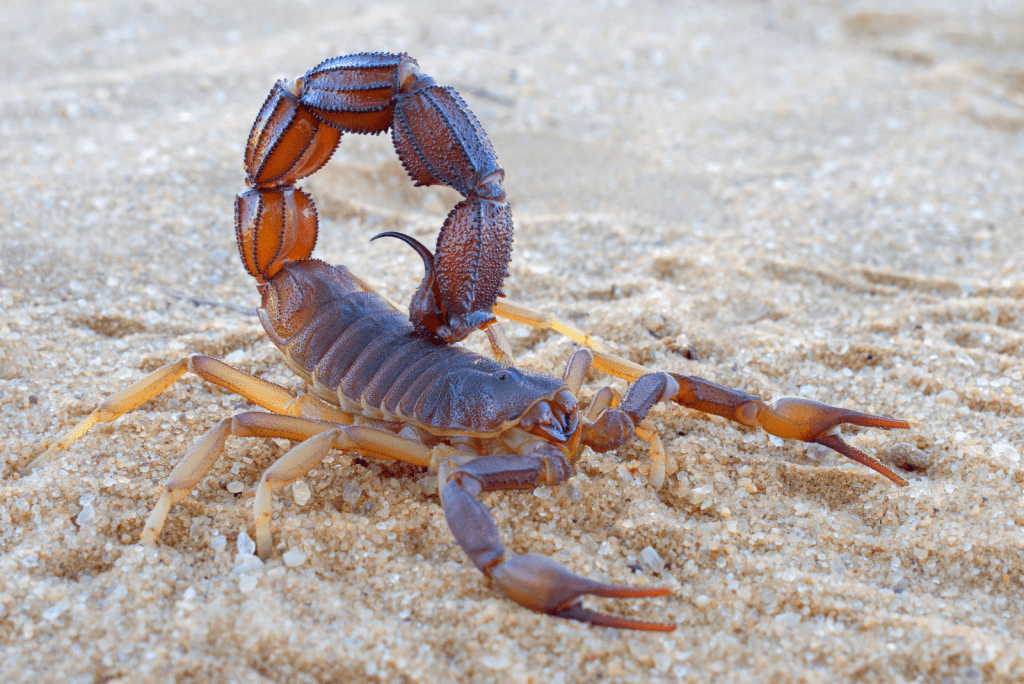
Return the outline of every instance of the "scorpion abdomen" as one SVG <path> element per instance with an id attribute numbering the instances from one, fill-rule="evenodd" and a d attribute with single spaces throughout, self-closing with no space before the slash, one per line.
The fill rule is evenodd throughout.
<path id="1" fill-rule="evenodd" d="M 315 258 L 287 264 L 264 287 L 260 318 L 270 337 L 283 351 L 290 367 L 314 386 L 315 394 L 347 410 L 357 405 L 396 423 L 411 423 L 435 435 L 496 434 L 514 424 L 539 400 L 549 399 L 566 386 L 560 379 L 510 368 L 462 348 L 441 344 L 417 333 L 407 317 L 342 266 L 331 266 Z"/>

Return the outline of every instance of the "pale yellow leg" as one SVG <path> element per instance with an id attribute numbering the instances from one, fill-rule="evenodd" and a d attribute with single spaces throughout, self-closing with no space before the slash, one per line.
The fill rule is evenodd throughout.
<path id="1" fill-rule="evenodd" d="M 491 346 L 494 357 L 500 363 L 511 366 L 515 366 L 515 360 L 512 351 L 510 342 L 503 328 L 497 322 L 485 328 Z"/>
<path id="2" fill-rule="evenodd" d="M 667 456 L 662 442 L 654 426 L 648 419 L 644 419 L 635 429 L 636 436 L 649 442 L 649 452 L 652 463 L 648 480 L 649 484 L 656 490 L 660 490 L 664 484 L 666 476 Z"/>
<path id="3" fill-rule="evenodd" d="M 499 316 L 540 329 L 550 329 L 566 336 L 593 351 L 594 355 L 591 365 L 596 369 L 611 375 L 633 382 L 643 375 L 652 372 L 648 369 L 627 359 L 602 351 L 600 346 L 592 336 L 554 317 L 505 299 L 499 299 L 494 306 L 494 313 Z"/>
<path id="4" fill-rule="evenodd" d="M 371 456 L 402 461 L 423 466 L 431 465 L 433 450 L 420 442 L 364 426 L 339 426 L 316 435 L 295 446 L 265 471 L 256 489 L 253 505 L 253 513 L 257 554 L 264 559 L 268 558 L 273 548 L 271 527 L 272 509 L 272 492 L 282 488 L 302 477 L 320 463 L 332 449 L 355 451 Z"/>
<path id="5" fill-rule="evenodd" d="M 315 435 L 336 428 L 334 424 L 303 418 L 256 412 L 247 412 L 221 420 L 194 445 L 169 475 L 163 491 L 148 519 L 141 535 L 141 543 L 153 544 L 161 531 L 171 506 L 186 497 L 195 485 L 206 475 L 223 452 L 225 442 L 228 435 L 243 437 L 273 437 L 294 440 L 306 440 Z"/>
<path id="6" fill-rule="evenodd" d="M 422 466 L 430 466 L 434 451 L 420 442 L 365 426 L 344 426 L 306 418 L 256 412 L 247 412 L 223 419 L 203 436 L 171 473 L 141 535 L 141 543 L 153 545 L 158 537 L 172 505 L 185 498 L 197 483 L 206 475 L 222 454 L 227 436 L 281 438 L 300 442 L 265 472 L 256 490 L 254 509 L 257 546 L 261 556 L 266 557 L 271 550 L 270 521 L 272 509 L 271 492 L 295 481 L 317 466 L 333 448 L 354 451 L 373 457 L 403 461 Z"/>
<path id="7" fill-rule="evenodd" d="M 595 351 L 599 351 L 601 346 L 588 334 L 563 321 L 525 306 L 510 301 L 506 299 L 500 299 L 495 302 L 493 309 L 496 315 L 537 328 L 548 329 L 558 332 Z"/>
<path id="8" fill-rule="evenodd" d="M 588 349 L 580 349 L 575 352 L 567 364 L 562 378 L 572 394 L 578 396 L 580 390 L 584 381 L 586 372 L 593 360 L 593 352 Z"/>
<path id="9" fill-rule="evenodd" d="M 97 423 L 111 421 L 134 409 L 146 401 L 158 395 L 184 374 L 188 368 L 188 359 L 182 359 L 177 362 L 164 366 L 127 388 L 106 399 L 88 416 L 77 424 L 60 439 L 49 446 L 44 453 L 27 465 L 20 473 L 23 477 L 48 460 L 59 451 L 67 449 Z"/>
<path id="10" fill-rule="evenodd" d="M 192 355 L 160 368 L 139 381 L 105 400 L 88 416 L 76 425 L 21 471 L 23 477 L 61 451 L 67 449 L 97 423 L 113 421 L 163 392 L 189 370 L 211 383 L 238 394 L 249 401 L 278 414 L 301 416 L 345 424 L 353 422 L 351 416 L 337 408 L 329 406 L 313 397 L 307 396 L 296 397 L 292 392 L 268 381 L 252 376 L 211 357 Z"/>
<path id="11" fill-rule="evenodd" d="M 634 382 L 642 376 L 652 372 L 650 369 L 621 357 L 606 352 L 595 350 L 595 357 L 592 363 L 592 367 L 605 373 L 628 381 L 629 382 Z"/>

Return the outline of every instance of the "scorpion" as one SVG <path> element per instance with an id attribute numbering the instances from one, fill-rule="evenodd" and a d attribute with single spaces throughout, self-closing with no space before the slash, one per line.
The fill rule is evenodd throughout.
<path id="1" fill-rule="evenodd" d="M 450 532 L 475 566 L 508 598 L 531 610 L 606 627 L 669 632 L 675 625 L 598 612 L 583 606 L 582 597 L 629 598 L 667 596 L 668 588 L 613 585 L 578 576 L 547 556 L 509 552 L 489 511 L 477 496 L 486 491 L 527 489 L 566 482 L 584 445 L 603 453 L 639 437 L 650 443 L 652 487 L 663 486 L 666 452 L 647 414 L 655 403 L 668 401 L 766 431 L 770 435 L 822 444 L 904 486 L 907 482 L 873 457 L 842 441 L 839 425 L 908 429 L 908 422 L 788 396 L 770 404 L 753 395 L 694 376 L 654 371 L 602 351 L 586 333 L 529 308 L 499 300 L 511 253 L 512 219 L 503 188 L 504 172 L 481 125 L 454 88 L 438 86 L 407 54 L 363 53 L 327 59 L 294 81 L 278 81 L 267 97 L 248 136 L 243 165 L 249 190 L 235 198 L 235 225 L 240 257 L 263 299 L 257 313 L 267 334 L 283 353 L 285 363 L 310 386 L 310 394 L 295 393 L 207 356 L 191 355 L 163 367 L 107 399 L 21 471 L 27 474 L 72 444 L 96 423 L 112 421 L 156 396 L 189 371 L 270 412 L 245 411 L 219 421 L 187 453 L 170 474 L 141 533 L 141 543 L 155 545 L 172 505 L 184 498 L 222 455 L 227 436 L 281 438 L 298 442 L 264 472 L 254 490 L 252 518 L 258 554 L 266 559 L 272 552 L 272 493 L 303 477 L 335 449 L 435 469 L 440 500 Z M 345 133 L 378 134 L 389 130 L 401 162 L 416 185 L 447 184 L 466 197 L 447 215 L 434 251 L 397 231 L 380 234 L 404 241 L 424 259 L 424 275 L 406 314 L 342 265 L 333 266 L 312 257 L 319 222 L 312 198 L 294 185 L 326 164 Z M 581 344 L 559 378 L 516 368 L 507 339 L 495 323 L 495 315 L 566 334 Z M 633 383 L 622 396 L 604 386 L 584 411 L 576 398 L 590 366 Z M 495 360 L 453 345 L 478 329 L 487 332 Z"/>

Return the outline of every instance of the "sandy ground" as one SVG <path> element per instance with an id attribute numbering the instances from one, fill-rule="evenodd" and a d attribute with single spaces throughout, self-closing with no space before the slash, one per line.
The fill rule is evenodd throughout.
<path id="1" fill-rule="evenodd" d="M 0 563 L 0 668 L 6 681 L 431 682 L 718 681 L 1020 681 L 1024 676 L 1024 395 L 1024 173 L 1024 5 L 1006 2 L 696 3 L 360 3 L 220 4 L 9 1 L 0 35 Z M 243 189 L 240 157 L 250 124 L 274 80 L 300 74 L 326 57 L 364 50 L 409 51 L 436 80 L 459 88 L 490 134 L 504 166 L 516 224 L 509 297 L 567 318 L 634 362 L 703 376 L 768 397 L 793 394 L 909 419 L 910 431 L 849 430 L 853 444 L 908 467 L 905 490 L 820 449 L 775 440 L 678 407 L 657 407 L 653 415 L 677 471 L 658 493 L 648 486 L 644 445 L 582 457 L 569 485 L 485 497 L 511 549 L 547 553 L 586 576 L 673 588 L 670 597 L 600 607 L 677 623 L 669 635 L 618 632 L 533 614 L 500 597 L 465 558 L 447 531 L 431 474 L 337 455 L 306 478 L 309 501 L 287 489 L 276 500 L 277 555 L 263 567 L 246 558 L 246 488 L 290 445 L 283 441 L 234 439 L 221 463 L 172 514 L 156 549 L 134 543 L 165 476 L 197 436 L 246 403 L 191 377 L 119 422 L 98 427 L 44 469 L 20 480 L 16 472 L 106 396 L 161 365 L 198 351 L 297 389 L 255 318 L 256 294 L 237 257 L 232 228 L 232 196 Z M 407 302 L 422 272 L 416 255 L 397 242 L 367 242 L 379 230 L 400 229 L 431 243 L 455 194 L 410 187 L 386 137 L 345 140 L 330 165 L 306 183 L 322 212 L 319 258 L 348 264 L 390 296 Z M 573 350 L 563 336 L 508 327 L 521 365 L 557 374 Z M 584 399 L 609 380 L 592 373 Z"/>

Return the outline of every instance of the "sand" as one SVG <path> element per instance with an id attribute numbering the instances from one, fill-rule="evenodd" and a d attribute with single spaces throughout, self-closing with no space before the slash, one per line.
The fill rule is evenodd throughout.
<path id="1" fill-rule="evenodd" d="M 1024 5 L 1018 2 L 684 3 L 302 3 L 45 3 L 11 0 L 0 29 L 0 306 L 0 670 L 5 681 L 699 682 L 1020 681 L 1024 678 L 1024 381 Z M 649 367 L 699 375 L 770 398 L 791 394 L 908 419 L 909 431 L 846 430 L 851 443 L 906 467 L 903 489 L 820 448 L 777 440 L 671 405 L 651 413 L 676 472 L 654 492 L 642 442 L 609 454 L 584 453 L 566 486 L 484 497 L 511 549 L 550 554 L 581 575 L 673 589 L 667 598 L 590 604 L 679 625 L 670 635 L 618 632 L 530 613 L 498 595 L 451 539 L 430 473 L 337 454 L 302 481 L 276 497 L 274 558 L 260 566 L 249 557 L 246 490 L 290 444 L 279 440 L 230 440 L 225 458 L 171 514 L 156 548 L 134 542 L 168 472 L 196 438 L 221 418 L 248 408 L 244 401 L 190 376 L 118 423 L 99 426 L 39 472 L 19 479 L 18 470 L 107 396 L 165 363 L 198 351 L 299 390 L 255 318 L 256 289 L 238 261 L 232 228 L 232 197 L 244 189 L 240 160 L 250 125 L 274 80 L 300 74 L 326 57 L 364 50 L 409 51 L 435 79 L 460 90 L 489 133 L 505 169 L 517 229 L 507 294 L 587 329 L 612 350 Z M 346 137 L 331 164 L 306 183 L 322 213 L 318 257 L 350 266 L 389 296 L 406 303 L 422 274 L 418 258 L 399 242 L 367 242 L 385 228 L 407 231 L 429 244 L 456 197 L 453 191 L 411 188 L 387 138 Z M 532 370 L 559 373 L 574 348 L 563 336 L 509 325 L 519 364 Z M 582 393 L 585 401 L 610 379 L 591 372 Z"/>

